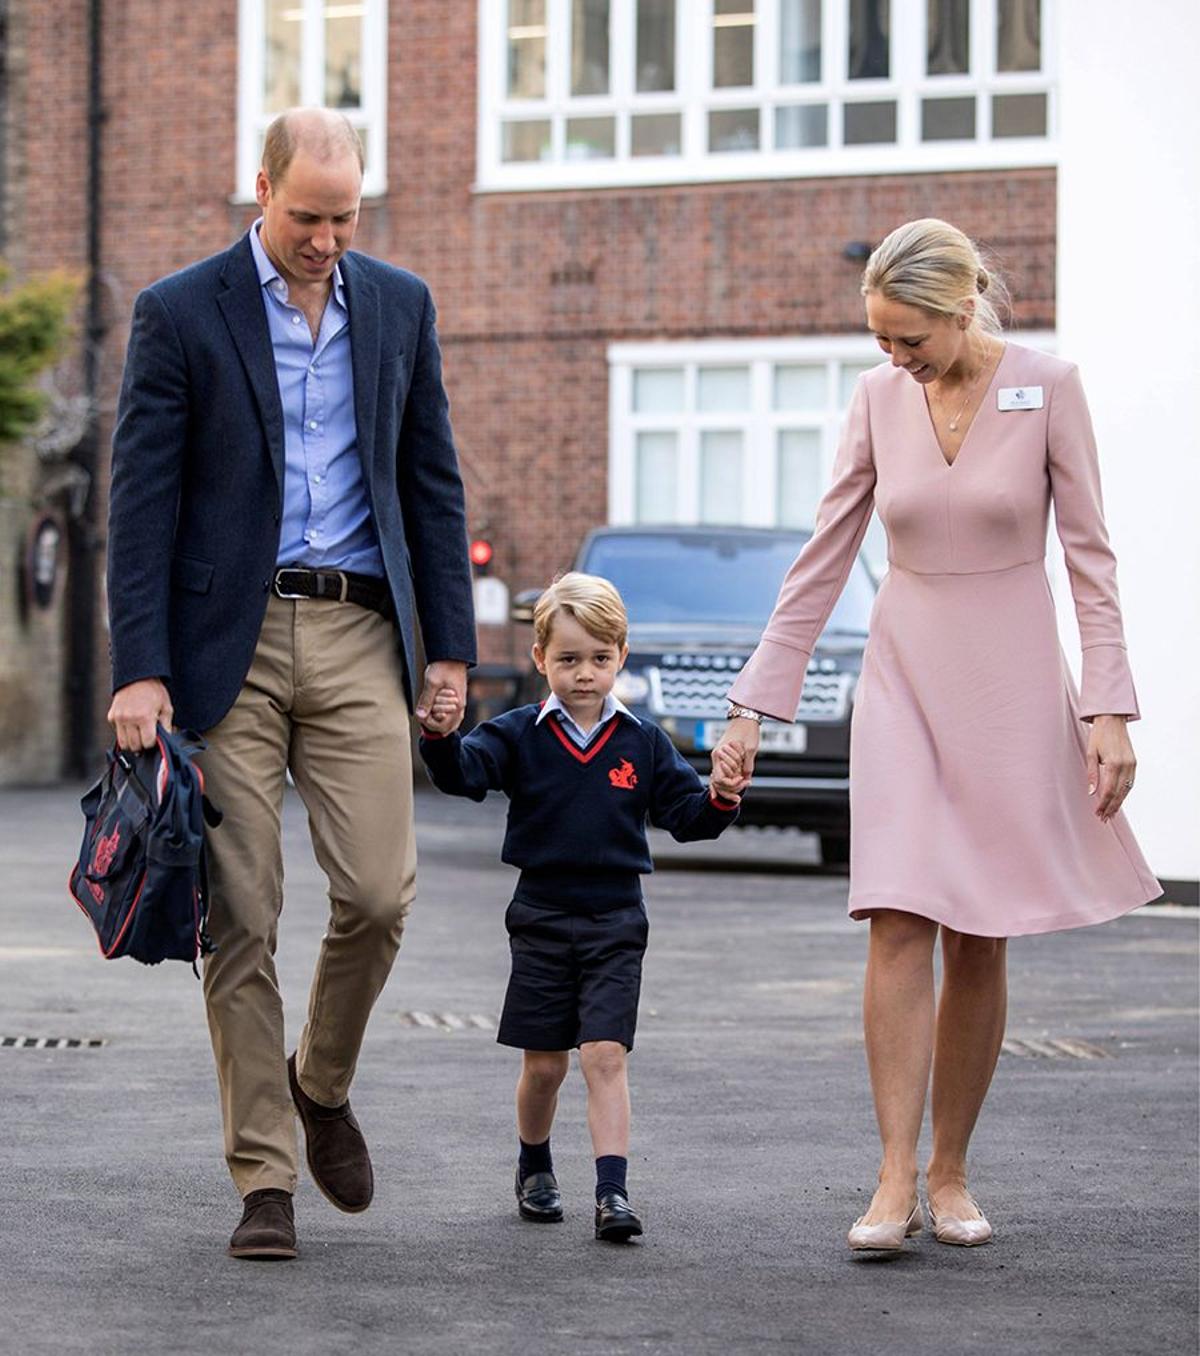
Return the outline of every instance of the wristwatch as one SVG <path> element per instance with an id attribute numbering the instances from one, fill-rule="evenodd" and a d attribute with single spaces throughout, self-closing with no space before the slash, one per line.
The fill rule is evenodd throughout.
<path id="1" fill-rule="evenodd" d="M 734 703 L 730 703 L 726 713 L 726 718 L 730 720 L 737 718 L 749 719 L 760 725 L 764 718 L 762 713 Z"/>

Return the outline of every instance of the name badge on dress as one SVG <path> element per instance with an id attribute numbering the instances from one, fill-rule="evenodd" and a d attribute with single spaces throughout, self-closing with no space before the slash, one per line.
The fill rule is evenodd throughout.
<path id="1" fill-rule="evenodd" d="M 1043 408 L 1044 400 L 1043 387 L 1039 385 L 1010 388 L 1001 388 L 998 392 L 998 409 L 1002 411 L 1025 410 L 1037 410 Z"/>

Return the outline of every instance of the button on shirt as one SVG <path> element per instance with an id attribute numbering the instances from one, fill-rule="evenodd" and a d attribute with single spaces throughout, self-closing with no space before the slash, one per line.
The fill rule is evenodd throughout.
<path id="1" fill-rule="evenodd" d="M 277 564 L 344 570 L 383 577 L 383 564 L 357 448 L 348 306 L 340 265 L 335 268 L 332 287 L 315 342 L 302 311 L 289 302 L 287 284 L 269 258 L 259 236 L 260 220 L 250 230 L 250 240 L 269 326 L 285 425 L 285 455 L 282 522 Z"/>
<path id="2" fill-rule="evenodd" d="M 585 750 L 613 715 L 620 713 L 628 717 L 636 724 L 641 723 L 611 692 L 604 699 L 599 719 L 590 731 L 585 732 L 565 708 L 556 694 L 552 693 L 543 705 L 534 724 L 539 724 L 549 716 L 555 715 L 563 729 L 577 746 Z"/>

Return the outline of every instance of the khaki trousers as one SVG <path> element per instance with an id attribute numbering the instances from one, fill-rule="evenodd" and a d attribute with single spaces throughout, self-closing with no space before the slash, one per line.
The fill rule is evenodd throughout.
<path id="1" fill-rule="evenodd" d="M 283 881 L 280 813 L 288 768 L 307 809 L 314 852 L 330 883 L 330 914 L 311 988 L 307 1020 L 298 1042 L 297 1075 L 306 1094 L 329 1107 L 346 1101 L 369 1013 L 390 972 L 416 888 L 409 718 L 392 622 L 365 608 L 329 600 L 281 600 L 272 594 L 249 674 L 231 711 L 206 736 L 209 747 L 200 758 L 208 792 L 225 817 L 209 835 L 210 931 L 218 948 L 205 962 L 204 988 L 221 1098 L 226 1160 L 240 1194 L 262 1188 L 295 1189 L 298 1167 L 296 1128 L 287 1077 L 283 1010 L 274 963 Z"/>

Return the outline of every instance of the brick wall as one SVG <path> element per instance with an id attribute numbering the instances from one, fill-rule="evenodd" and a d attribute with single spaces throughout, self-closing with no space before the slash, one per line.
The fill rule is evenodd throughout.
<path id="1" fill-rule="evenodd" d="M 1020 324 L 1054 325 L 1055 174 L 1046 170 L 773 182 L 533 195 L 473 194 L 476 124 L 476 5 L 438 0 L 391 0 L 390 16 L 388 197 L 364 205 L 357 245 L 426 276 L 438 302 L 447 378 L 474 522 L 488 520 L 497 551 L 494 571 L 517 587 L 538 584 L 567 563 L 581 532 L 605 518 L 607 493 L 607 346 L 611 341 L 658 337 L 797 335 L 856 330 L 861 323 L 856 267 L 841 256 L 848 240 L 876 241 L 897 222 L 921 215 L 944 215 L 995 249 L 1012 282 Z M 111 114 L 105 129 L 104 250 L 110 329 L 102 372 L 107 435 L 134 294 L 151 279 L 226 245 L 253 219 L 254 209 L 230 203 L 234 187 L 237 83 L 236 0 L 107 0 L 104 86 Z M 86 161 L 86 0 L 15 0 L 25 81 L 20 143 L 24 192 L 12 218 L 19 270 L 84 261 Z M 501 658 L 527 637 L 486 636 L 486 656 Z"/>

